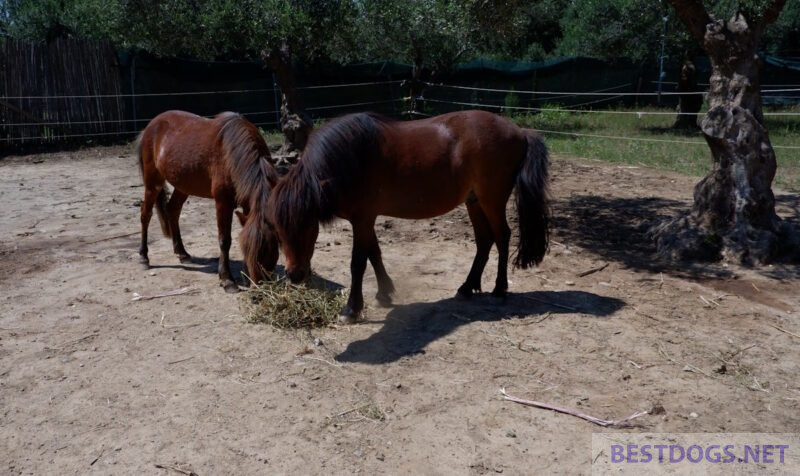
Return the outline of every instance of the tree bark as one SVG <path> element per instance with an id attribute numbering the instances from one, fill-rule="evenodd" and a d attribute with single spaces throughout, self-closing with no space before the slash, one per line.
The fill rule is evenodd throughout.
<path id="1" fill-rule="evenodd" d="M 699 112 L 702 107 L 703 99 L 702 95 L 698 93 L 700 89 L 697 82 L 696 68 L 692 62 L 687 60 L 683 64 L 678 82 L 677 92 L 688 93 L 679 95 L 679 102 L 677 110 L 677 116 L 672 128 L 679 129 L 697 129 L 698 125 L 697 121 Z"/>
<path id="2" fill-rule="evenodd" d="M 309 136 L 313 128 L 313 124 L 310 118 L 304 111 L 301 99 L 297 93 L 295 80 L 292 68 L 292 60 L 290 48 L 285 43 L 279 47 L 264 53 L 264 60 L 273 72 L 281 92 L 280 123 L 281 129 L 284 135 L 284 143 L 279 153 L 278 164 L 284 159 L 293 164 L 306 145 Z"/>
<path id="3" fill-rule="evenodd" d="M 766 22 L 777 18 L 776 4 L 782 4 L 783 0 L 776 0 L 759 22 L 750 25 L 740 12 L 727 22 L 709 17 L 699 0 L 669 0 L 682 20 L 701 44 L 711 60 L 712 72 L 708 97 L 709 109 L 700 126 L 712 153 L 713 161 L 712 171 L 695 186 L 694 203 L 690 213 L 658 225 L 652 230 L 660 255 L 675 260 L 716 260 L 721 258 L 746 264 L 760 264 L 768 262 L 789 251 L 796 252 L 797 239 L 776 214 L 774 197 L 771 186 L 776 170 L 776 160 L 763 119 L 760 90 L 758 44 Z M 707 20 L 701 31 L 699 17 Z"/>

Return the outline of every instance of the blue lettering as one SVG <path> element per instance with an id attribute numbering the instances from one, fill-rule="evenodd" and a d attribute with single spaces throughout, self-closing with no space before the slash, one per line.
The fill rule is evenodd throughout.
<path id="1" fill-rule="evenodd" d="M 705 451 L 705 459 L 712 463 L 719 463 L 721 460 L 721 453 L 718 451 L 720 447 L 717 445 L 712 445 L 707 447 Z"/>
<path id="2" fill-rule="evenodd" d="M 759 461 L 759 445 L 755 445 L 755 450 L 749 445 L 744 445 L 744 462 L 746 463 L 750 462 L 750 458 L 753 457 L 753 462 L 758 463 Z"/>
<path id="3" fill-rule="evenodd" d="M 784 463 L 784 450 L 788 449 L 788 445 L 776 445 L 776 449 L 777 447 L 780 451 L 779 463 Z"/>
<path id="4" fill-rule="evenodd" d="M 774 460 L 772 459 L 773 453 L 773 445 L 766 445 L 762 446 L 762 458 L 761 462 L 764 463 L 774 463 Z"/>
<path id="5" fill-rule="evenodd" d="M 688 460 L 693 463 L 697 463 L 703 460 L 703 450 L 700 446 L 696 445 L 691 445 L 686 452 L 686 456 Z M 698 456 L 695 458 L 692 457 L 692 450 L 697 449 Z"/>
<path id="6" fill-rule="evenodd" d="M 671 463 L 675 463 L 679 462 L 683 460 L 685 455 L 685 451 L 683 447 L 678 445 L 670 445 L 670 458 L 669 462 Z M 675 449 L 680 450 L 680 457 L 678 458 L 675 457 Z"/>
<path id="7" fill-rule="evenodd" d="M 620 463 L 624 461 L 623 449 L 622 445 L 612 445 L 611 449 L 612 451 L 611 459 L 612 463 Z"/>
<path id="8" fill-rule="evenodd" d="M 667 445 L 654 445 L 654 448 L 658 449 L 658 459 L 659 463 L 663 463 L 664 459 L 663 450 L 667 448 Z"/>
<path id="9" fill-rule="evenodd" d="M 638 460 L 642 463 L 648 463 L 653 460 L 651 452 L 650 451 L 651 446 L 649 445 L 645 445 L 640 448 L 640 452 L 642 457 L 642 459 Z"/>
<path id="10" fill-rule="evenodd" d="M 637 449 L 637 445 L 628 445 L 627 448 L 627 462 L 632 463 L 637 463 L 638 461 L 636 458 L 637 454 L 636 449 Z"/>
<path id="11" fill-rule="evenodd" d="M 734 447 L 734 445 L 726 445 L 723 449 L 724 453 L 728 457 L 721 462 L 726 463 L 733 463 L 736 459 L 736 458 L 735 454 L 731 451 Z"/>

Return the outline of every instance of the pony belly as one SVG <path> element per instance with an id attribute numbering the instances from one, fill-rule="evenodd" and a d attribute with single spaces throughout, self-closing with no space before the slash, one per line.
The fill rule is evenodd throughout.
<path id="1" fill-rule="evenodd" d="M 378 214 L 403 219 L 426 219 L 440 216 L 449 212 L 465 201 L 469 191 L 453 190 L 448 191 L 446 186 L 435 191 L 418 190 L 403 194 L 398 194 L 397 199 L 383 205 Z"/>

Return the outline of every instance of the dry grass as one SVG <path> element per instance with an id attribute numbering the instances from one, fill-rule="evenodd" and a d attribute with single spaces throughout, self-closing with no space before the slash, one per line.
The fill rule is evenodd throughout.
<path id="1" fill-rule="evenodd" d="M 312 328 L 327 326 L 336 322 L 337 316 L 347 299 L 346 289 L 332 291 L 316 284 L 312 278 L 307 285 L 296 285 L 283 278 L 276 281 L 266 282 L 250 288 L 244 295 L 243 306 L 247 320 L 253 323 L 265 323 L 281 329 Z"/>

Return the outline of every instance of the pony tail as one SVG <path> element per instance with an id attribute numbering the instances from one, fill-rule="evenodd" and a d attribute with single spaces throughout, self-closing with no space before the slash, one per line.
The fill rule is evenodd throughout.
<path id="1" fill-rule="evenodd" d="M 167 209 L 167 204 L 169 199 L 169 195 L 165 185 L 159 193 L 155 202 L 155 207 L 162 232 L 166 238 L 172 238 L 172 235 L 169 220 Z"/>
<path id="2" fill-rule="evenodd" d="M 541 137 L 531 132 L 526 132 L 527 148 L 525 157 L 516 178 L 516 204 L 520 234 L 518 247 L 514 260 L 514 267 L 525 269 L 540 263 L 548 249 L 549 241 L 549 228 L 550 214 L 548 184 L 548 171 L 549 161 L 547 149 Z"/>

